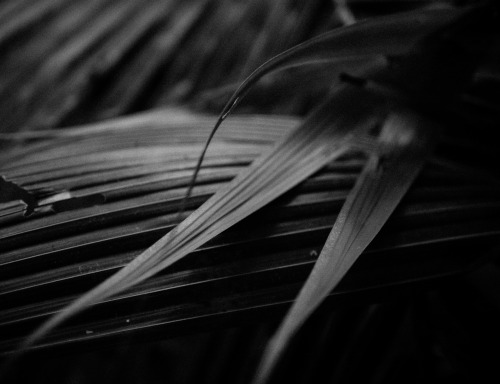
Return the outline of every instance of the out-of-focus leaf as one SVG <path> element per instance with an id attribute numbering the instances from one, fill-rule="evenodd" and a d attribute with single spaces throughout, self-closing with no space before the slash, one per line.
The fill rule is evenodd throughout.
<path id="1" fill-rule="evenodd" d="M 356 21 L 355 17 L 349 8 L 347 4 L 346 0 L 334 0 L 335 6 L 335 10 L 338 17 L 344 25 L 350 25 L 355 23 Z"/>

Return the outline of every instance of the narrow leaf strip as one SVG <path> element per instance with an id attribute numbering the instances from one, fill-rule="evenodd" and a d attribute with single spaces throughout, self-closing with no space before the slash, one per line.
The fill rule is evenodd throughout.
<path id="1" fill-rule="evenodd" d="M 418 41 L 457 19 L 465 13 L 462 11 L 445 9 L 447 10 L 425 10 L 381 17 L 357 23 L 350 26 L 333 30 L 291 48 L 274 57 L 261 65 L 246 78 L 231 97 L 223 109 L 203 149 L 197 165 L 185 199 L 181 206 L 181 214 L 186 200 L 189 197 L 208 147 L 221 123 L 239 103 L 257 81 L 267 74 L 287 68 L 317 63 L 323 61 L 336 61 L 349 63 L 351 58 L 371 55 L 394 56 L 406 54 Z"/>
<path id="2" fill-rule="evenodd" d="M 457 19 L 465 11 L 447 10 L 426 10 L 370 19 L 347 27 L 336 29 L 309 40 L 277 55 L 260 66 L 242 83 L 228 102 L 221 114 L 222 118 L 227 116 L 253 85 L 261 78 L 272 71 L 325 60 L 345 59 L 365 55 L 401 55 L 407 53 L 413 45 L 429 34 Z"/>
<path id="3" fill-rule="evenodd" d="M 432 145 L 434 133 L 426 120 L 420 116 L 407 111 L 398 111 L 391 114 L 384 125 L 378 141 L 378 150 L 372 153 L 365 167 L 345 202 L 322 251 L 310 275 L 293 305 L 267 347 L 253 383 L 263 383 L 267 381 L 271 372 L 291 338 L 305 321 L 336 286 L 383 226 L 411 185 L 423 165 Z"/>
<path id="4" fill-rule="evenodd" d="M 50 319 L 24 341 L 20 351 L 26 349 L 66 319 L 85 309 L 146 279 L 175 262 L 290 189 L 348 150 L 352 141 L 360 134 L 364 134 L 385 116 L 386 106 L 385 101 L 372 94 L 356 88 L 347 86 L 341 88 L 323 104 L 299 127 L 220 190 L 178 226 L 117 273 L 81 297 Z"/>

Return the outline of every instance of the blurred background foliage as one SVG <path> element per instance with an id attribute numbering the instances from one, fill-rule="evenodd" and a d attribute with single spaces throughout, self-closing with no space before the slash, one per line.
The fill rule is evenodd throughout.
<path id="1" fill-rule="evenodd" d="M 0 13 L 0 46 L 2 79 L 0 86 L 2 132 L 72 125 L 168 105 L 183 105 L 207 111 L 218 112 L 238 83 L 261 63 L 282 51 L 307 39 L 350 22 L 345 15 L 345 9 L 354 20 L 424 7 L 444 7 L 463 2 L 447 1 L 353 1 L 341 12 L 334 1 L 317 0 L 305 1 L 265 1 L 210 0 L 166 1 L 148 0 L 98 1 L 42 0 L 35 3 L 23 1 L 3 1 Z M 303 114 L 331 86 L 327 68 L 316 66 L 286 71 L 264 79 L 244 102 L 243 111 L 273 112 Z"/>

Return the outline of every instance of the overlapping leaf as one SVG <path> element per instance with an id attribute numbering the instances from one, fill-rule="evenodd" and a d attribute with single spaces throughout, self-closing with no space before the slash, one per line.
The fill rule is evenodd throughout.
<path id="1" fill-rule="evenodd" d="M 386 111 L 386 103 L 374 94 L 347 86 L 339 89 L 294 132 L 257 160 L 167 235 L 148 249 L 120 271 L 61 311 L 25 340 L 24 347 L 29 346 L 64 320 L 85 308 L 144 280 L 170 265 L 279 196 L 346 151 L 358 135 L 363 135 L 383 117 Z M 394 55 L 405 52 L 422 36 L 451 21 L 457 16 L 457 12 L 441 11 L 425 11 L 419 13 L 402 15 L 364 23 L 320 37 L 286 52 L 265 64 L 246 80 L 225 108 L 213 132 L 255 81 L 266 73 L 279 68 L 307 63 L 312 60 L 348 57 L 355 54 Z"/>
<path id="2" fill-rule="evenodd" d="M 220 190 L 201 207 L 167 235 L 148 249 L 120 271 L 53 317 L 25 342 L 25 346 L 30 345 L 59 323 L 83 309 L 144 280 L 177 261 L 206 242 L 276 198 L 348 150 L 350 142 L 361 132 L 366 132 L 378 122 L 385 112 L 385 104 L 375 96 L 355 89 L 344 88 L 339 90 L 313 114 L 295 131 L 258 159 L 253 164 Z"/>
<path id="3" fill-rule="evenodd" d="M 193 182 L 196 177 L 207 148 L 221 123 L 239 103 L 255 83 L 264 76 L 274 71 L 287 69 L 293 67 L 324 62 L 337 62 L 336 70 L 332 75 L 332 81 L 342 70 L 353 72 L 353 59 L 367 58 L 365 68 L 358 63 L 354 70 L 366 71 L 366 67 L 380 64 L 380 58 L 385 59 L 386 56 L 397 56 L 408 52 L 412 46 L 426 36 L 460 17 L 465 11 L 448 10 L 427 10 L 367 20 L 354 25 L 334 30 L 307 41 L 277 55 L 260 66 L 246 78 L 231 97 L 223 109 L 215 126 L 208 139 L 199 161 L 193 177 Z"/>
<path id="4" fill-rule="evenodd" d="M 272 369 L 291 338 L 310 315 L 336 286 L 383 226 L 411 185 L 421 168 L 432 146 L 432 139 L 436 133 L 429 121 L 407 111 L 398 111 L 391 114 L 384 125 L 378 141 L 378 149 L 372 154 L 342 208 L 331 232 L 307 281 L 286 317 L 268 345 L 255 379 L 256 383 L 266 382 Z"/>
<path id="5" fill-rule="evenodd" d="M 391 115 L 381 132 L 379 140 L 379 149 L 365 141 L 366 148 L 371 157 L 353 189 L 348 196 L 329 237 L 311 274 L 293 306 L 269 344 L 267 348 L 255 378 L 256 383 L 266 382 L 273 368 L 287 344 L 299 327 L 337 284 L 380 230 L 410 186 L 423 164 L 432 146 L 430 130 L 433 124 L 411 113 L 400 111 L 401 106 L 396 106 L 395 112 Z M 439 93 L 441 97 L 455 99 L 455 93 L 459 91 L 477 63 L 478 52 L 472 54 L 462 47 L 449 50 L 444 49 L 445 45 L 455 43 L 458 35 L 462 39 L 473 36 L 477 31 L 470 33 L 469 29 L 472 24 L 477 27 L 480 13 L 472 13 L 448 31 L 447 37 L 440 36 L 436 41 L 427 40 L 423 41 L 401 60 L 398 71 L 380 71 L 374 75 L 381 81 L 388 81 L 391 87 L 402 87 L 401 95 L 406 91 L 413 93 L 422 99 L 425 94 Z M 436 73 L 446 72 L 446 64 L 461 59 L 461 63 L 438 79 Z M 415 102 L 409 102 L 410 98 L 403 97 L 395 105 L 407 103 L 415 107 Z M 482 34 L 491 27 L 490 23 L 483 23 L 478 29 Z M 443 57 L 443 51 L 448 53 L 451 57 Z M 421 104 L 426 104 L 426 100 L 421 100 Z"/>

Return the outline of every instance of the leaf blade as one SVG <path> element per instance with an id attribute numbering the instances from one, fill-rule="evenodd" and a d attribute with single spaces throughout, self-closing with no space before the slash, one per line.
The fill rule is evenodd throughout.
<path id="1" fill-rule="evenodd" d="M 340 61 L 339 67 L 344 59 L 348 65 L 351 58 L 372 55 L 393 56 L 405 54 L 422 38 L 456 20 L 465 13 L 465 11 L 451 10 L 426 10 L 382 17 L 365 21 L 331 31 L 293 47 L 275 56 L 261 65 L 244 80 L 227 102 L 219 116 L 215 125 L 210 134 L 202 151 L 195 169 L 192 180 L 185 198 L 188 199 L 209 145 L 221 124 L 234 109 L 257 81 L 267 74 L 280 69 L 320 62 L 323 60 Z M 181 206 L 180 214 L 183 210 L 184 202 Z M 376 60 L 370 64 L 378 64 Z"/>
<path id="2" fill-rule="evenodd" d="M 351 87 L 344 87 L 338 91 L 323 104 L 303 124 L 257 160 L 253 164 L 220 190 L 178 226 L 132 261 L 128 265 L 92 290 L 88 292 L 50 319 L 24 341 L 20 351 L 29 347 L 51 330 L 68 318 L 83 310 L 88 306 L 96 303 L 144 280 L 177 261 L 206 242 L 276 198 L 280 195 L 299 183 L 350 148 L 349 144 L 356 136 L 357 132 L 367 132 L 385 113 L 385 101 L 370 93 Z"/>
<path id="3" fill-rule="evenodd" d="M 424 119 L 408 112 L 393 112 L 384 126 L 379 143 L 385 159 L 381 166 L 379 153 L 372 154 L 352 191 L 349 194 L 320 255 L 311 273 L 291 308 L 267 347 L 253 383 L 265 383 L 289 341 L 305 321 L 339 282 L 381 229 L 415 179 L 430 151 L 433 135 Z M 409 127 L 405 128 L 406 123 Z"/>

